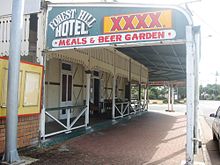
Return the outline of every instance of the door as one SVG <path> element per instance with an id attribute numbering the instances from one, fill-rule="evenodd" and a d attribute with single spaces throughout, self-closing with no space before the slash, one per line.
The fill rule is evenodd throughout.
<path id="1" fill-rule="evenodd" d="M 94 79 L 94 105 L 98 107 L 99 107 L 99 103 L 100 93 L 100 80 L 98 79 Z"/>
<path id="2" fill-rule="evenodd" d="M 61 91 L 60 106 L 63 107 L 67 106 L 71 106 L 73 105 L 72 98 L 73 93 L 72 91 L 73 83 L 72 78 L 73 80 L 72 71 L 72 65 L 68 63 L 62 63 L 61 76 Z M 60 112 L 60 119 L 66 119 L 67 117 L 66 109 L 62 109 Z"/>

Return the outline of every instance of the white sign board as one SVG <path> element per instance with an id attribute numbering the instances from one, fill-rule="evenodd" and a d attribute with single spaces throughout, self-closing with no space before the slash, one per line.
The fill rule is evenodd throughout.
<path id="1" fill-rule="evenodd" d="M 25 0 L 25 6 L 24 13 L 26 14 L 35 13 L 40 11 L 41 0 Z M 7 15 L 13 14 L 12 13 L 12 4 L 13 0 L 7 0 L 7 2 L 4 0 L 0 0 L 0 16 Z"/>

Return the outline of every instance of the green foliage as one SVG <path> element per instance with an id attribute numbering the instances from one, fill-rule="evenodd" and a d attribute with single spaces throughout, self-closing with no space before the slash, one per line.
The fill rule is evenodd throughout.
<path id="1" fill-rule="evenodd" d="M 179 87 L 178 90 L 179 99 L 183 99 L 186 98 L 186 87 Z"/>
<path id="2" fill-rule="evenodd" d="M 167 98 L 166 100 L 165 98 L 163 101 L 164 104 L 167 104 L 168 102 Z"/>
<path id="3" fill-rule="evenodd" d="M 150 99 L 157 99 L 162 100 L 166 98 L 167 97 L 165 97 L 168 91 L 167 88 L 163 87 L 149 87 L 149 92 L 148 90 L 149 98 Z"/>
<path id="4" fill-rule="evenodd" d="M 220 100 L 220 85 L 218 84 L 207 84 L 204 88 L 201 84 L 199 88 L 200 92 L 200 99 L 203 100 Z"/>

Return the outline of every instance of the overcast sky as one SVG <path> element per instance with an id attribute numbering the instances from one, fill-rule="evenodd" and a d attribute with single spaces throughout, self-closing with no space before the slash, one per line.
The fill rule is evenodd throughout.
<path id="1" fill-rule="evenodd" d="M 202 55 L 200 63 L 200 81 L 202 84 L 211 83 L 215 83 L 215 79 L 216 79 L 215 75 L 216 71 L 220 73 L 220 54 L 218 48 L 219 50 L 220 36 L 220 29 L 219 31 L 220 24 L 218 11 L 219 9 L 220 1 L 216 0 L 203 0 L 200 2 L 198 2 L 191 5 L 191 9 L 194 15 L 195 24 L 196 23 L 201 25 L 202 37 Z M 220 84 L 220 77 L 216 77 L 219 79 L 216 83 Z"/>
<path id="2" fill-rule="evenodd" d="M 157 4 L 179 4 L 183 5 L 184 2 L 190 2 L 192 1 L 192 3 L 188 3 L 189 8 L 192 12 L 195 26 L 196 25 L 201 25 L 202 39 L 202 54 L 200 62 L 200 84 L 215 83 L 216 77 L 215 75 L 216 71 L 220 73 L 220 54 L 218 49 L 220 42 L 220 20 L 218 12 L 219 10 L 220 2 L 219 0 L 137 0 L 133 1 L 127 0 L 117 0 L 120 2 L 127 2 L 131 3 L 133 2 L 138 3 L 138 2 L 142 3 Z M 50 1 L 57 2 L 63 2 L 63 0 L 52 0 Z M 76 2 L 76 0 L 65 0 L 67 3 L 67 1 L 72 2 Z M 217 78 L 219 79 L 216 83 L 220 84 L 220 77 Z M 83 0 L 86 1 L 96 1 L 94 0 Z"/>

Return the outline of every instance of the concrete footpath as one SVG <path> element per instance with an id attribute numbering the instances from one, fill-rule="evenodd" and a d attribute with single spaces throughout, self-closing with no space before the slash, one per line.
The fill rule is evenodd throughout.
<path id="1" fill-rule="evenodd" d="M 36 150 L 23 153 L 23 155 L 39 159 L 37 162 L 31 163 L 34 165 L 60 164 L 65 165 L 69 164 L 74 165 L 115 165 L 179 165 L 185 158 L 186 130 L 186 117 L 184 113 L 159 111 L 152 110 L 127 120 L 124 120 L 108 128 L 77 137 L 48 148 L 43 148 Z M 198 161 L 203 161 L 204 159 L 202 154 L 201 154 L 195 158 Z"/>
<path id="2" fill-rule="evenodd" d="M 204 154 L 206 157 L 206 164 L 209 165 L 220 165 L 220 155 L 218 147 L 218 142 L 212 140 L 212 132 L 211 128 L 208 124 L 204 116 L 202 114 L 199 118 L 201 126 L 202 134 L 202 138 Z"/>

